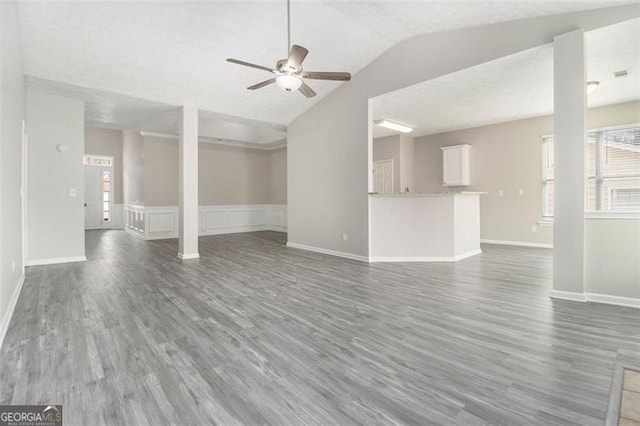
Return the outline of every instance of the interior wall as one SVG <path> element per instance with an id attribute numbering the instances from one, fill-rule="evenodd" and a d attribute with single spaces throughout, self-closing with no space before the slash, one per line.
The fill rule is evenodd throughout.
<path id="1" fill-rule="evenodd" d="M 115 204 L 123 204 L 123 132 L 119 130 L 86 127 L 85 130 L 85 154 L 89 154 L 110 156 L 114 156 L 114 182 L 113 199 Z"/>
<path id="2" fill-rule="evenodd" d="M 374 139 L 372 149 L 373 161 L 393 160 L 393 192 L 400 192 L 401 184 L 401 141 L 399 135 L 392 135 L 394 136 L 383 137 Z"/>
<path id="3" fill-rule="evenodd" d="M 146 206 L 177 206 L 179 203 L 179 195 L 178 140 L 174 139 L 159 137 L 143 136 L 144 146 L 144 166 L 143 177 L 144 201 Z"/>
<path id="4" fill-rule="evenodd" d="M 367 194 L 369 187 L 369 135 L 370 129 L 369 98 L 508 55 L 552 42 L 554 36 L 579 28 L 589 30 L 629 19 L 640 14 L 640 8 L 633 5 L 513 21 L 417 36 L 395 45 L 354 76 L 350 83 L 343 84 L 288 125 L 288 223 L 289 243 L 358 256 L 369 256 L 369 203 Z"/>
<path id="5" fill-rule="evenodd" d="M 492 240 L 553 244 L 552 226 L 540 226 L 542 207 L 541 178 L 542 157 L 541 136 L 553 133 L 553 116 L 540 117 L 416 138 L 415 155 L 415 183 L 417 192 L 434 192 L 454 190 L 461 190 L 489 192 L 481 197 L 481 238 Z M 470 144 L 470 173 L 471 185 L 467 187 L 451 188 L 442 186 L 442 146 Z M 586 112 L 588 129 L 626 124 L 640 123 L 640 101 L 590 109 Z M 501 189 L 505 195 L 498 195 Z M 525 192 L 520 195 L 520 188 Z"/>
<path id="6" fill-rule="evenodd" d="M 271 151 L 200 142 L 199 147 L 199 205 L 280 204 L 286 204 L 286 149 L 279 149 Z M 143 171 L 142 198 L 146 206 L 178 206 L 178 139 L 149 136 L 143 136 L 143 153 L 135 158 L 143 158 L 142 165 Z"/>
<path id="7" fill-rule="evenodd" d="M 28 252 L 29 260 L 35 262 L 57 259 L 79 260 L 85 256 L 84 235 L 84 168 L 83 164 L 84 146 L 84 101 L 29 90 L 27 94 L 27 123 L 29 135 L 28 194 Z M 58 144 L 66 145 L 68 149 L 64 152 L 58 152 L 56 148 Z"/>
<path id="8" fill-rule="evenodd" d="M 140 132 L 134 131 L 123 131 L 122 138 L 123 152 L 122 156 L 123 172 L 123 202 L 127 204 L 141 205 L 145 205 L 144 192 L 144 141 Z"/>
<path id="9" fill-rule="evenodd" d="M 415 173 L 414 169 L 415 159 L 415 141 L 413 137 L 406 135 L 400 135 L 400 191 L 402 192 L 406 191 L 411 192 L 415 192 Z"/>
<path id="10" fill-rule="evenodd" d="M 206 143 L 199 143 L 199 169 L 200 205 L 266 204 L 270 204 L 270 181 L 271 183 L 269 151 L 250 149 Z"/>
<path id="11" fill-rule="evenodd" d="M 610 219 L 594 218 L 585 220 L 585 279 L 584 288 L 586 293 L 604 294 L 613 296 L 640 299 L 640 265 L 638 261 L 640 254 L 640 219 Z"/>
<path id="12" fill-rule="evenodd" d="M 0 6 L 0 74 L 1 78 L 0 93 L 0 295 L 0 346 L 9 323 L 11 311 L 18 295 L 17 291 L 23 278 L 22 211 L 21 183 L 22 179 L 22 123 L 25 117 L 25 95 L 20 43 L 17 24 L 16 1 L 1 1 Z"/>
<path id="13" fill-rule="evenodd" d="M 287 155 L 286 148 L 283 148 L 269 151 L 269 175 L 270 179 L 269 188 L 269 204 L 283 205 L 287 205 Z"/>

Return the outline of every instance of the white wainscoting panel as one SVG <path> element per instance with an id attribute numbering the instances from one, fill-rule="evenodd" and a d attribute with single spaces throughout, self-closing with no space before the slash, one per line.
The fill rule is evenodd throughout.
<path id="1" fill-rule="evenodd" d="M 124 230 L 129 233 L 141 239 L 145 239 L 145 207 L 140 205 L 125 204 L 123 209 L 124 211 Z"/>
<path id="2" fill-rule="evenodd" d="M 147 225 L 145 229 L 145 239 L 150 240 L 155 239 L 178 238 L 179 214 L 179 208 L 175 206 L 154 206 L 152 207 L 145 207 L 145 222 Z"/>
<path id="3" fill-rule="evenodd" d="M 287 232 L 287 205 L 209 205 L 199 207 L 199 235 L 212 235 L 269 230 Z M 124 205 L 124 230 L 144 240 L 178 238 L 179 214 L 179 208 L 175 206 L 159 206 L 148 207 L 136 205 Z"/>

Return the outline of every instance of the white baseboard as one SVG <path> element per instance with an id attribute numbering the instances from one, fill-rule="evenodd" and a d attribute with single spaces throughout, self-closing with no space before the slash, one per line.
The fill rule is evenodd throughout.
<path id="1" fill-rule="evenodd" d="M 0 350 L 7 332 L 22 288 L 25 280 L 25 276 L 24 271 L 20 277 L 17 285 L 12 295 L 6 310 L 3 316 L 2 321 L 0 324 Z"/>
<path id="2" fill-rule="evenodd" d="M 179 259 L 184 260 L 198 259 L 200 258 L 199 253 L 192 253 L 188 254 L 178 253 L 177 256 Z"/>
<path id="3" fill-rule="evenodd" d="M 640 308 L 640 298 L 633 298 L 601 294 L 591 293 L 585 293 L 586 301 L 588 302 L 601 303 L 622 306 L 637 308 Z"/>
<path id="4" fill-rule="evenodd" d="M 515 246 L 527 247 L 544 248 L 553 248 L 552 244 L 543 243 L 523 242 L 519 241 L 497 240 L 485 239 L 481 239 L 480 242 L 484 244 L 506 245 Z"/>
<path id="5" fill-rule="evenodd" d="M 305 245 L 291 242 L 287 242 L 287 247 L 320 253 L 349 259 L 364 262 L 369 262 L 369 258 L 365 256 L 358 255 L 350 253 L 343 252 L 326 249 L 310 246 Z"/>
<path id="6" fill-rule="evenodd" d="M 144 235 L 139 232 L 135 230 L 125 226 L 124 229 L 125 232 L 133 236 L 142 240 L 145 240 Z"/>
<path id="7" fill-rule="evenodd" d="M 592 293 L 587 293 L 569 292 L 556 290 L 552 290 L 550 294 L 552 298 L 572 301 L 581 302 L 587 302 L 607 304 L 619 306 L 623 306 L 636 308 L 640 308 L 640 298 L 632 298 L 626 297 Z"/>
<path id="8" fill-rule="evenodd" d="M 586 298 L 584 293 L 571 292 L 556 290 L 551 290 L 550 297 L 556 299 L 580 302 L 585 302 Z"/>
<path id="9" fill-rule="evenodd" d="M 445 257 L 426 257 L 422 256 L 412 257 L 370 257 L 368 261 L 372 263 L 385 262 L 443 262 L 454 262 L 479 254 L 483 252 L 479 249 L 475 250 L 455 256 Z"/>
<path id="10" fill-rule="evenodd" d="M 454 261 L 457 261 L 483 253 L 481 249 L 476 249 L 478 250 L 473 250 L 456 256 L 454 257 Z"/>
<path id="11" fill-rule="evenodd" d="M 27 261 L 26 266 L 33 266 L 46 265 L 57 264 L 77 262 L 83 262 L 87 260 L 85 256 L 78 256 L 74 257 L 58 258 L 43 259 L 39 259 L 31 260 Z"/>

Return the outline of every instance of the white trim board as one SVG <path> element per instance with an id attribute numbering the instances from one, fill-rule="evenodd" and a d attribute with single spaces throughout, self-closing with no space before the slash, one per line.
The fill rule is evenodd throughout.
<path id="1" fill-rule="evenodd" d="M 552 244 L 543 243 L 523 242 L 519 241 L 499 240 L 485 239 L 481 239 L 480 242 L 482 244 L 506 245 L 515 246 L 527 247 L 544 248 L 553 248 Z"/>
<path id="2" fill-rule="evenodd" d="M 456 256 L 444 257 L 426 257 L 422 256 L 412 257 L 370 257 L 369 260 L 370 263 L 388 262 L 454 262 L 482 253 L 481 249 L 479 249 L 464 253 Z"/>
<path id="3" fill-rule="evenodd" d="M 359 261 L 364 262 L 369 262 L 369 257 L 354 254 L 315 247 L 296 243 L 292 242 L 287 242 L 287 247 L 325 254 L 338 257 Z"/>
<path id="4" fill-rule="evenodd" d="M 182 260 L 188 260 L 195 259 L 199 259 L 200 257 L 199 253 L 184 254 L 179 252 L 177 255 L 178 258 Z"/>
<path id="5" fill-rule="evenodd" d="M 618 296 L 594 293 L 585 293 L 569 292 L 557 290 L 552 290 L 550 294 L 550 298 L 580 302 L 588 302 L 606 304 L 636 308 L 640 308 L 640 298 L 633 298 Z"/>
<path id="6" fill-rule="evenodd" d="M 82 262 L 87 261 L 86 256 L 75 256 L 77 257 L 54 258 L 29 260 L 25 266 L 36 266 L 43 265 L 60 264 L 65 263 Z"/>
<path id="7" fill-rule="evenodd" d="M 1 349 L 13 315 L 22 288 L 25 280 L 25 276 L 24 271 L 20 277 L 17 285 L 12 295 L 8 305 L 7 310 L 4 315 L 0 324 L 0 349 Z"/>
<path id="8" fill-rule="evenodd" d="M 557 290 L 551 290 L 550 297 L 554 299 L 558 299 L 571 301 L 582 302 L 586 302 L 586 298 L 584 293 L 569 292 L 565 291 Z"/>

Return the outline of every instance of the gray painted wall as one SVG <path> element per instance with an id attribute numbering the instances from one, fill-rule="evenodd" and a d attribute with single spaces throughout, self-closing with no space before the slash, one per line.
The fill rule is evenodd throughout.
<path id="1" fill-rule="evenodd" d="M 9 320 L 8 314 L 9 304 L 18 286 L 23 271 L 22 250 L 22 217 L 21 176 L 22 122 L 25 117 L 25 95 L 20 46 L 15 1 L 1 1 L 0 6 L 0 74 L 1 78 L 0 95 L 0 293 L 0 345 Z"/>
<path id="2" fill-rule="evenodd" d="M 39 260 L 78 257 L 84 257 L 84 168 L 83 164 L 84 146 L 84 101 L 33 91 L 27 91 L 27 121 L 29 137 L 28 192 L 28 254 L 29 260 Z M 68 145 L 68 151 L 62 153 L 55 150 L 58 144 Z M 69 191 L 74 188 L 77 196 L 71 198 Z"/>
<path id="3" fill-rule="evenodd" d="M 524 50 L 552 42 L 554 36 L 580 27 L 589 30 L 621 21 L 640 15 L 640 7 L 633 5 L 514 21 L 418 36 L 395 45 L 354 76 L 351 82 L 342 85 L 288 125 L 288 220 L 289 242 L 363 256 L 367 256 L 369 251 L 368 240 L 369 235 L 368 204 L 370 149 L 370 129 L 369 98 Z M 342 234 L 347 234 L 347 241 L 343 241 Z"/>
<path id="4" fill-rule="evenodd" d="M 269 151 L 206 143 L 199 143 L 199 205 L 271 204 L 286 204 L 286 149 Z M 178 206 L 178 139 L 150 136 L 142 136 L 137 132 L 125 132 L 123 133 L 124 193 L 124 202 L 149 206 Z"/>
<path id="5" fill-rule="evenodd" d="M 115 204 L 123 204 L 123 132 L 119 130 L 96 128 L 91 128 L 87 127 L 85 130 L 85 154 L 104 155 L 114 157 L 114 190 L 113 195 Z"/>
<path id="6" fill-rule="evenodd" d="M 270 193 L 269 202 L 270 204 L 287 205 L 287 153 L 286 148 L 269 151 L 269 174 L 270 178 L 269 195 Z"/>
<path id="7" fill-rule="evenodd" d="M 585 275 L 584 292 L 632 298 L 640 298 L 640 262 L 638 262 L 640 255 L 640 219 L 585 219 Z"/>
<path id="8" fill-rule="evenodd" d="M 132 131 L 123 131 L 123 202 L 129 204 L 144 205 L 144 142 L 140 132 Z"/>
<path id="9" fill-rule="evenodd" d="M 401 157 L 401 143 L 399 135 L 378 138 L 373 140 L 373 147 L 372 149 L 373 161 L 389 160 L 389 159 L 393 160 L 393 192 L 400 192 L 401 184 L 401 170 L 402 166 Z"/>

